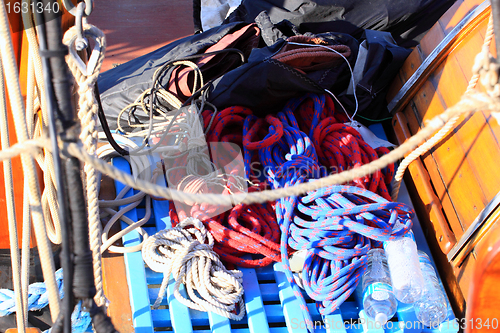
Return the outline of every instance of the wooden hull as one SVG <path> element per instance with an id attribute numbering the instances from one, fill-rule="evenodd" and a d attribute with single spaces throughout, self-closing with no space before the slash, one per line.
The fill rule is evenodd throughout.
<path id="1" fill-rule="evenodd" d="M 441 276 L 447 283 L 447 289 L 457 314 L 465 314 L 467 295 L 475 295 L 474 291 L 479 287 L 474 277 L 474 272 L 487 268 L 478 263 L 479 257 L 475 246 L 488 241 L 480 235 L 473 234 L 471 245 L 460 251 L 457 251 L 461 239 L 480 214 L 496 196 L 500 189 L 500 177 L 498 177 L 497 167 L 500 156 L 499 142 L 500 134 L 500 126 L 489 113 L 480 112 L 469 116 L 461 117 L 454 130 L 429 152 L 411 164 L 405 179 L 412 184 L 414 202 L 419 208 L 417 213 L 426 229 L 429 243 L 433 246 L 434 259 L 439 263 Z M 392 124 L 392 131 L 396 140 L 401 143 L 425 126 L 425 122 L 457 103 L 465 91 L 472 76 L 472 68 L 476 55 L 481 51 L 491 9 L 487 6 L 485 10 L 478 14 L 475 20 L 467 25 L 451 45 L 449 54 L 433 64 L 431 71 L 417 79 L 412 96 L 398 106 Z M 388 101 L 393 99 L 404 85 L 456 25 L 469 13 L 480 7 L 483 1 L 457 1 L 452 7 L 427 34 L 408 58 L 392 86 Z M 496 56 L 496 49 L 493 41 L 490 50 Z M 478 84 L 478 90 L 484 89 Z"/>

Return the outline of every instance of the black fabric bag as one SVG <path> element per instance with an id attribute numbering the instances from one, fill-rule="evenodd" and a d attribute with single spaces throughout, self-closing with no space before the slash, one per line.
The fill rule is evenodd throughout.
<path id="1" fill-rule="evenodd" d="M 386 96 L 389 86 L 407 57 L 411 52 L 411 50 L 397 46 L 390 33 L 370 30 L 366 30 L 361 40 L 363 49 L 363 41 L 366 41 L 366 60 L 362 69 L 362 74 L 359 82 L 356 82 L 356 94 L 358 102 L 358 111 L 357 115 L 360 116 L 360 121 L 368 125 L 372 122 L 383 120 L 383 119 L 392 118 L 387 108 Z M 346 90 L 339 95 L 339 99 L 346 109 L 351 110 L 355 110 L 355 100 L 349 85 Z"/>
<path id="2" fill-rule="evenodd" d="M 180 59 L 184 57 L 202 53 L 207 49 L 218 42 L 225 36 L 248 25 L 244 23 L 231 23 L 211 29 L 200 34 L 192 35 L 171 43 L 152 52 L 123 64 L 105 72 L 99 76 L 98 83 L 102 104 L 110 129 L 117 129 L 117 118 L 120 111 L 128 105 L 134 102 L 138 96 L 146 90 L 151 87 L 154 73 L 159 67 L 172 60 Z M 166 75 L 161 85 L 168 86 L 168 75 Z M 138 117 L 137 121 L 148 122 L 146 117 Z"/>
<path id="3" fill-rule="evenodd" d="M 268 13 L 272 22 L 276 24 L 284 20 L 289 21 L 299 28 L 300 33 L 310 32 L 315 33 L 334 31 L 348 33 L 358 38 L 365 29 L 391 32 L 400 46 L 409 47 L 417 45 L 423 35 L 446 11 L 456 0 L 345 0 L 243 0 L 239 7 L 231 13 L 224 23 L 241 21 L 246 22 L 254 22 L 257 16 L 264 10 Z"/>
<path id="4" fill-rule="evenodd" d="M 280 39 L 274 45 L 258 49 L 254 49 L 247 63 L 225 74 L 214 82 L 214 87 L 209 96 L 208 100 L 219 108 L 223 108 L 235 105 L 245 106 L 259 116 L 280 112 L 289 99 L 300 96 L 308 92 L 320 94 L 328 89 L 335 93 L 344 90 L 350 78 L 350 74 L 347 63 L 342 62 L 338 65 L 308 73 L 304 73 L 273 58 L 286 44 L 286 40 Z M 358 45 L 356 40 L 350 36 L 345 34 L 327 33 L 314 36 L 331 45 L 347 45 L 351 50 L 351 54 L 347 59 L 353 67 L 356 58 Z"/>

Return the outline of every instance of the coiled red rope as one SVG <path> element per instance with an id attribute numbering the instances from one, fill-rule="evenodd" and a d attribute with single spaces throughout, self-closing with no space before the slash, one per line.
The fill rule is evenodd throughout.
<path id="1" fill-rule="evenodd" d="M 217 208 L 206 204 L 192 206 L 190 211 L 176 211 L 171 202 L 170 217 L 174 226 L 179 221 L 189 216 L 201 219 L 216 241 L 214 249 L 225 262 L 244 267 L 258 267 L 268 265 L 274 261 L 280 261 L 280 228 L 277 221 L 275 203 L 247 205 L 238 204 L 229 211 L 210 218 Z M 320 164 L 327 169 L 320 174 L 325 175 L 331 172 L 339 172 L 366 164 L 389 151 L 384 148 L 375 150 L 368 145 L 354 128 L 343 124 L 349 118 L 336 110 L 332 99 L 327 95 L 314 96 L 307 94 L 282 111 L 295 128 L 299 128 L 309 136 L 317 153 Z M 264 189 L 266 185 L 261 182 L 266 171 L 261 169 L 267 164 L 265 155 L 259 156 L 258 151 L 274 145 L 280 141 L 284 134 L 282 120 L 270 114 L 264 119 L 256 118 L 248 108 L 236 106 L 225 109 L 214 115 L 212 110 L 207 110 L 202 113 L 208 143 L 221 142 L 233 143 L 244 149 L 245 173 L 247 177 L 254 185 L 249 191 Z M 383 172 L 377 171 L 372 175 L 354 180 L 354 185 L 372 191 L 389 200 L 390 198 L 387 188 L 394 174 L 394 166 L 389 166 Z M 229 148 L 223 151 L 210 150 L 212 159 L 219 165 L 229 165 L 241 150 Z M 258 259 L 248 259 L 243 257 L 247 254 L 257 255 Z M 296 118 L 301 120 L 299 124 L 294 123 Z M 225 193 L 231 190 L 229 186 Z"/>

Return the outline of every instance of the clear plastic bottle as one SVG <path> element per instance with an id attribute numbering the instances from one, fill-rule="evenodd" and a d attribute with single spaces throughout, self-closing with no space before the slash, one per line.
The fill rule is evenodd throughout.
<path id="1" fill-rule="evenodd" d="M 439 284 L 438 278 L 429 258 L 424 252 L 418 251 L 421 270 L 423 274 L 425 282 L 421 297 L 414 305 L 415 314 L 420 322 L 429 327 L 436 327 L 446 319 L 447 315 L 447 303 L 446 298 Z"/>
<path id="2" fill-rule="evenodd" d="M 368 258 L 367 269 L 362 278 L 362 285 L 363 295 L 362 299 L 364 311 L 368 317 L 383 325 L 390 319 L 393 317 L 397 309 L 397 301 L 393 293 L 389 271 L 384 251 L 383 249 L 373 249 L 368 252 Z"/>
<path id="3" fill-rule="evenodd" d="M 411 304 L 417 301 L 420 297 L 424 285 L 424 281 L 418 258 L 417 247 L 414 238 L 413 232 L 410 230 L 405 236 L 396 240 L 384 242 L 384 248 L 387 258 L 388 265 L 392 282 L 393 290 L 396 297 L 401 303 Z"/>

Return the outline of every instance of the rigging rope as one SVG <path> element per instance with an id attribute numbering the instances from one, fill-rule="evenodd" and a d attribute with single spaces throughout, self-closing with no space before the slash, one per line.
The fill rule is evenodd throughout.
<path id="1" fill-rule="evenodd" d="M 28 184 L 30 209 L 32 214 L 34 228 L 40 255 L 43 273 L 49 293 L 51 315 L 53 320 L 55 321 L 59 312 L 59 301 L 56 282 L 54 274 L 54 264 L 51 249 L 47 235 L 44 214 L 41 205 L 41 200 L 35 164 L 32 156 L 27 154 L 21 154 L 21 160 L 25 174 L 25 180 Z M 19 144 L 22 144 L 29 139 L 29 134 L 27 126 L 25 108 L 22 100 L 22 96 L 19 83 L 19 76 L 17 68 L 6 10 L 4 6 L 0 6 L 0 42 L 0 50 L 2 62 L 4 66 L 4 73 L 7 79 L 7 87 L 13 115 L 16 134 Z"/>
<path id="2" fill-rule="evenodd" d="M 356 179 L 355 183 L 360 187 L 331 187 L 319 192 L 316 205 L 309 207 L 304 206 L 304 200 L 294 196 L 279 199 L 276 204 L 276 213 L 281 229 L 281 259 L 288 279 L 304 313 L 304 318 L 308 329 L 313 330 L 313 324 L 304 299 L 290 269 L 288 256 L 289 246 L 297 250 L 307 250 L 307 262 L 302 273 L 306 291 L 312 299 L 316 300 L 321 314 L 328 314 L 336 310 L 349 296 L 355 288 L 363 271 L 367 253 L 372 244 L 362 236 L 377 237 L 377 231 L 374 227 L 385 227 L 383 236 L 391 232 L 397 220 L 390 214 L 375 216 L 371 214 L 364 219 L 357 218 L 355 223 L 346 222 L 352 214 L 364 212 L 344 198 L 340 201 L 338 192 L 331 196 L 341 204 L 336 207 L 329 206 L 325 197 L 331 191 L 351 191 L 357 194 L 361 193 L 377 202 L 388 202 L 363 188 L 377 189 L 379 183 L 385 183 L 380 174 L 375 173 L 371 178 Z M 327 171 L 320 167 L 315 148 L 310 137 L 300 130 L 293 111 L 304 113 L 300 106 L 309 110 L 313 107 L 310 125 L 310 136 L 314 133 L 313 129 L 320 128 L 328 134 L 334 130 L 324 126 L 318 126 L 321 114 L 335 114 L 334 108 L 324 113 L 325 97 L 308 94 L 303 97 L 289 101 L 282 112 L 278 113 L 278 118 L 267 116 L 266 120 L 271 126 L 269 132 L 262 141 L 250 142 L 264 122 L 249 115 L 245 121 L 244 132 L 245 163 L 248 171 L 252 155 L 248 148 L 256 150 L 273 188 L 288 188 L 325 175 Z M 352 163 L 351 167 L 358 167 L 370 159 L 360 153 L 360 147 L 368 146 L 354 129 L 337 123 L 335 117 L 325 117 L 324 121 L 331 125 L 337 125 L 334 134 L 338 134 L 336 142 L 329 142 L 331 148 L 335 148 L 341 157 L 340 148 L 347 159 Z M 372 204 L 371 210 L 384 208 L 381 204 Z M 380 217 L 388 219 L 389 215 L 392 223 L 384 224 Z M 348 216 L 337 220 L 331 217 L 336 214 Z M 388 197 L 387 188 L 381 187 L 380 192 Z M 358 205 L 364 202 L 356 198 L 350 198 Z M 374 150 L 370 148 L 364 151 L 372 154 L 377 156 Z M 338 129 L 344 130 L 343 136 L 339 133 Z M 331 208 L 346 208 L 335 211 Z M 405 230 L 410 227 L 407 221 Z M 316 132 L 317 139 L 320 132 Z M 329 218 L 326 222 L 323 217 Z M 321 139 L 317 143 L 325 141 Z"/>
<path id="3" fill-rule="evenodd" d="M 98 57 L 90 73 L 83 73 L 79 67 L 77 61 L 71 54 L 66 56 L 66 60 L 78 86 L 79 104 L 78 116 L 82 126 L 80 137 L 84 147 L 91 155 L 97 156 L 96 152 L 98 139 L 97 126 L 98 118 L 97 120 L 98 107 L 94 95 L 94 87 L 98 77 L 104 56 L 106 45 L 105 37 L 101 30 L 91 25 L 87 24 L 83 26 L 83 34 L 85 37 L 93 40 L 95 44 L 99 46 Z M 98 184 L 97 172 L 91 164 L 85 163 L 84 170 L 86 182 L 85 188 L 87 201 L 87 208 L 89 224 L 90 242 L 93 258 L 93 265 L 96 293 L 95 297 L 97 305 L 101 306 L 105 304 L 106 300 L 104 295 L 101 260 L 101 227 L 99 215 Z M 78 34 L 77 28 L 75 25 L 66 32 L 63 39 L 63 43 L 71 48 L 75 42 Z M 86 67 L 88 71 L 90 64 L 90 60 Z"/>
<path id="4" fill-rule="evenodd" d="M 47 286 L 42 282 L 36 282 L 29 285 L 27 296 L 28 301 L 26 305 L 28 311 L 37 311 L 46 307 L 49 303 Z M 72 315 L 72 327 L 75 333 L 81 333 L 86 332 L 92 322 L 88 311 L 83 311 L 81 303 L 78 303 Z M 17 304 L 14 291 L 7 289 L 0 289 L 0 317 L 6 316 L 18 311 L 17 308 Z M 62 269 L 58 269 L 55 273 L 59 296 L 62 300 L 64 296 L 64 285 Z"/>
<path id="5" fill-rule="evenodd" d="M 20 329 L 24 330 L 27 325 L 27 321 L 25 317 L 24 306 L 24 299 L 22 294 L 21 277 L 17 224 L 15 205 L 13 181 L 11 160 L 6 160 L 3 164 L 3 171 L 5 194 L 5 199 L 7 208 L 7 212 L 9 240 L 12 270 L 12 278 L 17 307 L 16 312 L 16 318 Z M 6 100 L 5 91 L 5 84 L 3 74 L 3 68 L 1 58 L 0 59 L 0 107 L 2 110 L 0 118 L 1 142 L 2 150 L 10 147 Z"/>
<path id="6" fill-rule="evenodd" d="M 261 203 L 275 200 L 293 195 L 302 195 L 315 190 L 332 185 L 347 183 L 355 179 L 368 175 L 397 161 L 420 144 L 436 131 L 444 126 L 448 120 L 455 116 L 466 113 L 473 112 L 489 111 L 493 113 L 500 113 L 500 102 L 498 98 L 485 93 L 478 92 L 468 95 L 464 95 L 459 102 L 433 118 L 421 130 L 398 147 L 376 160 L 357 168 L 286 188 L 239 194 L 226 195 L 220 194 L 213 194 L 187 193 L 174 189 L 168 188 L 135 178 L 113 166 L 89 154 L 78 143 L 61 143 L 62 153 L 75 157 L 84 162 L 90 163 L 100 172 L 133 188 L 144 192 L 155 197 L 169 200 L 188 201 L 211 204 L 231 204 L 234 200 L 246 204 Z M 41 147 L 50 147 L 50 142 L 46 139 L 29 140 L 25 143 L 18 143 L 5 151 L 0 151 L 0 161 L 27 153 L 37 155 Z"/>

